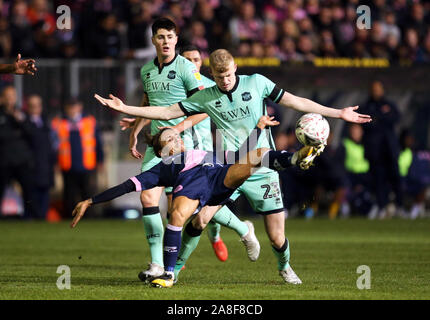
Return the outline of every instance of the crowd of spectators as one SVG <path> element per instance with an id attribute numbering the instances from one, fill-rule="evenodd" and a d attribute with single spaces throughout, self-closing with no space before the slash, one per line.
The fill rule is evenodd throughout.
<path id="1" fill-rule="evenodd" d="M 236 56 L 277 57 L 283 61 L 311 61 L 316 57 L 386 58 L 393 62 L 430 62 L 430 35 L 429 22 L 430 2 L 423 0 L 380 0 L 370 1 L 348 0 L 266 0 L 229 0 L 85 0 L 0 0 L 0 56 L 13 58 L 19 52 L 26 56 L 42 58 L 109 58 L 113 59 L 146 58 L 154 55 L 150 27 L 153 20 L 160 16 L 170 17 L 180 28 L 180 44 L 195 44 L 205 57 L 212 51 L 221 47 L 231 50 Z M 71 29 L 57 29 L 56 22 L 61 13 L 56 12 L 57 7 L 64 4 L 69 6 L 72 14 Z M 371 29 L 357 29 L 357 9 L 360 4 L 368 5 L 370 9 Z"/>

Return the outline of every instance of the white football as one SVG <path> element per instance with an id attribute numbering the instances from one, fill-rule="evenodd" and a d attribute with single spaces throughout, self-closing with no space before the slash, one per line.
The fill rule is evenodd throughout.
<path id="1" fill-rule="evenodd" d="M 296 128 L 295 130 L 296 136 L 300 143 L 304 145 L 317 146 L 322 145 L 320 144 L 326 145 L 327 141 L 330 131 L 329 123 L 322 115 L 314 113 L 308 113 L 299 118 L 296 124 Z"/>

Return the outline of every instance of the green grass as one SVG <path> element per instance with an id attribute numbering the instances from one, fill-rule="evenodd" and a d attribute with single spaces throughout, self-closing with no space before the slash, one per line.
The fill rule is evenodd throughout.
<path id="1" fill-rule="evenodd" d="M 323 219 L 308 220 L 286 220 L 286 232 L 291 244 L 291 264 L 303 282 L 301 286 L 286 285 L 277 273 L 275 260 L 261 219 L 255 219 L 256 231 L 262 248 L 259 260 L 254 263 L 248 261 L 244 248 L 233 231 L 223 228 L 222 236 L 229 249 L 229 258 L 224 264 L 215 258 L 206 235 L 202 236 L 201 242 L 182 272 L 178 284 L 170 289 L 156 289 L 142 283 L 137 278 L 138 272 L 147 265 L 149 255 L 142 224 L 138 221 L 105 220 L 83 220 L 74 231 L 68 227 L 68 223 L 51 224 L 34 222 L 0 221 L 0 299 L 149 299 L 163 300 L 186 299 L 210 300 L 221 299 L 390 299 L 430 299 L 430 219 L 409 221 L 401 220 L 371 221 L 356 219 L 331 221 Z M 357 290 L 356 282 L 359 275 L 355 272 L 360 264 L 371 267 L 371 290 Z M 59 276 L 56 272 L 59 265 L 68 265 L 71 269 L 71 290 L 57 290 L 56 283 Z"/>

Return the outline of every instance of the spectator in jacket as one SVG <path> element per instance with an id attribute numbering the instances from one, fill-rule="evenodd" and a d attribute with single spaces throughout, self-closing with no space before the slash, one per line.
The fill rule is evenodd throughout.
<path id="1" fill-rule="evenodd" d="M 65 104 L 65 113 L 63 117 L 53 119 L 52 123 L 52 127 L 56 135 L 58 143 L 57 149 L 58 159 L 58 165 L 62 173 L 64 188 L 63 190 L 64 216 L 70 216 L 76 202 L 88 198 L 94 191 L 95 187 L 94 178 L 95 170 L 101 167 L 103 160 L 103 152 L 99 129 L 98 129 L 94 116 L 83 114 L 83 104 L 77 100 L 71 100 Z"/>
<path id="2" fill-rule="evenodd" d="M 372 219 L 377 217 L 382 218 L 386 217 L 387 212 L 386 207 L 389 201 L 389 194 L 392 188 L 395 194 L 398 214 L 402 215 L 403 205 L 401 182 L 398 166 L 399 148 L 399 144 L 395 129 L 395 125 L 399 120 L 400 114 L 396 105 L 385 97 L 384 86 L 380 81 L 373 81 L 370 90 L 370 96 L 367 102 L 360 109 L 362 113 L 369 114 L 372 118 L 372 122 L 363 125 L 364 133 L 363 138 L 363 142 L 365 149 L 365 156 L 369 163 L 369 172 L 372 185 L 372 189 L 377 201 L 378 208 L 368 217 Z"/>
<path id="3" fill-rule="evenodd" d="M 8 86 L 3 89 L 1 96 L 0 117 L 0 198 L 1 200 L 7 186 L 12 180 L 16 180 L 21 186 L 24 203 L 24 217 L 29 218 L 38 217 L 37 208 L 34 201 L 32 192 L 34 175 L 33 170 L 33 157 L 30 145 L 31 130 L 25 121 L 25 115 L 16 108 L 17 101 L 15 87 Z"/>
<path id="4" fill-rule="evenodd" d="M 27 126 L 31 128 L 30 146 L 33 152 L 34 168 L 34 186 L 33 193 L 38 209 L 39 218 L 44 219 L 48 211 L 50 202 L 49 193 L 50 189 L 54 184 L 54 173 L 55 153 L 52 141 L 52 134 L 50 126 L 43 115 L 42 98 L 38 95 L 30 95 L 27 100 Z"/>

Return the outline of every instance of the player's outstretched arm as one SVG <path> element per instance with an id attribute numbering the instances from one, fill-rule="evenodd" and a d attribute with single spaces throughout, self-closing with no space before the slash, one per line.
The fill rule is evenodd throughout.
<path id="1" fill-rule="evenodd" d="M 358 109 L 358 106 L 351 107 L 347 107 L 342 109 L 337 109 L 324 106 L 317 103 L 311 100 L 304 98 L 296 96 L 285 91 L 279 103 L 280 104 L 286 107 L 290 107 L 298 111 L 309 113 L 318 113 L 324 116 L 335 118 L 339 118 L 349 122 L 362 123 L 366 123 L 372 121 L 370 115 L 361 114 L 354 111 Z"/>
<path id="2" fill-rule="evenodd" d="M 168 107 L 156 106 L 143 107 L 129 106 L 123 103 L 120 99 L 116 97 L 111 94 L 109 95 L 110 99 L 104 98 L 96 94 L 94 96 L 101 104 L 110 108 L 117 111 L 127 114 L 149 119 L 158 120 L 168 120 L 178 118 L 184 116 L 185 114 L 182 110 L 177 103 Z"/>
<path id="3" fill-rule="evenodd" d="M 36 60 L 32 59 L 21 60 L 21 54 L 18 54 L 16 59 L 14 63 L 12 64 L 1 64 L 0 67 L 0 73 L 10 73 L 19 75 L 23 75 L 27 74 L 32 75 L 38 70 L 35 66 L 35 61 Z"/>
<path id="4" fill-rule="evenodd" d="M 135 178 L 131 178 L 120 184 L 110 188 L 95 196 L 89 199 L 79 202 L 73 210 L 72 215 L 74 218 L 70 226 L 72 228 L 74 228 L 85 213 L 89 206 L 100 203 L 109 201 L 121 196 L 129 192 L 138 191 L 132 179 Z"/>
<path id="5" fill-rule="evenodd" d="M 196 125 L 202 121 L 209 117 L 209 115 L 205 113 L 201 113 L 203 114 L 198 114 L 192 115 L 188 117 L 181 122 L 174 126 L 166 126 L 158 127 L 158 129 L 171 128 L 176 130 L 181 133 L 182 132 Z"/>

